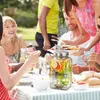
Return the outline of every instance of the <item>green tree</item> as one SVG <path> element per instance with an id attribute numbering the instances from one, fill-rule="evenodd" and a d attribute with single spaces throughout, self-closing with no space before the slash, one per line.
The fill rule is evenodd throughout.
<path id="1" fill-rule="evenodd" d="M 18 7 L 21 3 L 17 0 L 0 0 L 0 9 L 3 10 L 3 8 L 14 7 Z"/>

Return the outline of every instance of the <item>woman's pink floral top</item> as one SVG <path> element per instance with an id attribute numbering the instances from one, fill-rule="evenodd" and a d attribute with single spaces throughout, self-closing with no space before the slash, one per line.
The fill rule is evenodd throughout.
<path id="1" fill-rule="evenodd" d="M 87 0 L 87 1 L 86 5 L 82 8 L 81 9 L 77 8 L 75 8 L 76 12 L 77 15 L 83 27 L 89 34 L 89 35 L 94 37 L 96 34 L 97 29 L 96 31 L 95 18 L 95 11 L 94 13 L 92 2 L 94 0 Z M 100 53 L 100 42 L 96 45 L 95 46 L 95 52 Z"/>

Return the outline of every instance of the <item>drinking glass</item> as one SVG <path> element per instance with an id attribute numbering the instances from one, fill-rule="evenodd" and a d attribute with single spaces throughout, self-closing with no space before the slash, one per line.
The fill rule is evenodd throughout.
<path id="1" fill-rule="evenodd" d="M 20 53 L 20 62 L 24 62 L 27 57 L 27 48 L 21 48 Z"/>
<path id="2" fill-rule="evenodd" d="M 84 54 L 85 60 L 89 69 L 90 72 L 91 66 L 89 63 L 88 58 L 91 53 L 93 53 L 93 51 L 91 50 L 89 51 L 84 51 Z"/>
<path id="3" fill-rule="evenodd" d="M 47 75 L 48 74 L 47 63 L 45 59 L 46 58 L 39 57 L 38 67 L 39 69 L 39 74 Z"/>

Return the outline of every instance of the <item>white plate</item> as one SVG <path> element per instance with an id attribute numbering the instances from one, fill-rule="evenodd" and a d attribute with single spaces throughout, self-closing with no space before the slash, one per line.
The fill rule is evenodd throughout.
<path id="1" fill-rule="evenodd" d="M 18 82 L 20 86 L 21 85 L 31 85 L 32 83 L 32 81 L 27 78 L 23 78 Z"/>
<path id="2" fill-rule="evenodd" d="M 21 63 L 9 63 L 10 66 L 16 66 Z"/>
<path id="3" fill-rule="evenodd" d="M 69 55 L 74 55 L 75 54 L 80 50 L 67 50 L 69 53 Z"/>
<path id="4" fill-rule="evenodd" d="M 46 50 L 53 54 L 55 51 L 56 50 L 54 50 L 48 49 L 50 50 Z"/>
<path id="5" fill-rule="evenodd" d="M 89 88 L 87 87 L 89 87 L 87 83 L 85 84 L 80 84 L 80 85 L 76 83 L 77 84 L 72 84 L 72 88 L 75 90 L 85 90 Z"/>

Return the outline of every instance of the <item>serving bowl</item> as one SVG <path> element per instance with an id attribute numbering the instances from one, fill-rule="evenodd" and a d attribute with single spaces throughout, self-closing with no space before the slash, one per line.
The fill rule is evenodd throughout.
<path id="1" fill-rule="evenodd" d="M 33 85 L 34 87 L 35 88 L 40 91 L 47 90 L 48 89 L 50 85 L 50 81 L 48 76 L 42 75 L 34 75 Z"/>

